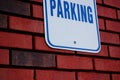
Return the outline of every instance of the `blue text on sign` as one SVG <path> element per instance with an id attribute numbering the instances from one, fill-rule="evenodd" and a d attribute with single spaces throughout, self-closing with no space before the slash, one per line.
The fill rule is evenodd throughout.
<path id="1" fill-rule="evenodd" d="M 80 21 L 84 22 L 93 23 L 93 17 L 92 8 L 89 6 L 78 4 L 70 2 L 64 1 L 63 2 L 63 7 L 61 1 L 62 0 L 57 0 L 57 3 L 56 0 L 50 0 L 50 12 L 51 16 L 55 16 L 55 11 L 54 13 L 55 9 L 57 12 L 56 16 L 60 18 L 71 19 L 71 20 Z"/>

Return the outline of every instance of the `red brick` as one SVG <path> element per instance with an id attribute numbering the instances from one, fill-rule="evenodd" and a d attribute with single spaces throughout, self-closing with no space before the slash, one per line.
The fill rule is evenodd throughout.
<path id="1" fill-rule="evenodd" d="M 19 34 L 13 33 L 4 32 L 0 32 L 0 46 L 7 47 L 21 48 L 32 49 L 32 37 L 28 35 Z"/>
<path id="2" fill-rule="evenodd" d="M 120 44 L 119 36 L 120 35 L 111 33 L 105 32 L 100 32 L 101 38 L 101 42 L 114 44 Z"/>
<path id="3" fill-rule="evenodd" d="M 33 71 L 32 70 L 18 69 L 2 68 L 0 68 L 0 79 L 3 80 L 33 80 Z"/>
<path id="4" fill-rule="evenodd" d="M 0 64 L 9 64 L 9 51 L 5 49 L 0 49 Z"/>
<path id="5" fill-rule="evenodd" d="M 120 18 L 120 10 L 117 11 L 118 17 L 119 20 Z"/>
<path id="6" fill-rule="evenodd" d="M 101 49 L 99 53 L 93 53 L 81 52 L 76 52 L 79 54 L 91 55 L 96 56 L 108 56 L 108 50 L 106 45 L 101 45 Z"/>
<path id="7" fill-rule="evenodd" d="M 111 8 L 101 6 L 97 6 L 98 14 L 100 16 L 111 18 L 117 19 L 115 18 L 117 18 L 116 14 L 116 10 Z"/>
<path id="8" fill-rule="evenodd" d="M 107 30 L 118 32 L 120 32 L 120 22 L 114 21 L 106 20 L 106 26 Z"/>
<path id="9" fill-rule="evenodd" d="M 41 21 L 29 19 L 23 18 L 18 17 L 10 16 L 10 28 L 13 29 L 23 31 L 34 32 L 39 33 L 43 33 L 43 22 Z"/>
<path id="10" fill-rule="evenodd" d="M 101 29 L 105 30 L 105 26 L 104 19 L 100 18 L 98 19 L 99 23 L 99 29 Z"/>
<path id="11" fill-rule="evenodd" d="M 110 46 L 109 47 L 110 56 L 113 57 L 120 58 L 120 47 Z"/>
<path id="12" fill-rule="evenodd" d="M 44 17 L 43 14 L 43 7 L 42 6 L 34 5 L 33 6 L 33 16 L 39 18 L 43 18 Z"/>
<path id="13" fill-rule="evenodd" d="M 78 75 L 78 80 L 110 80 L 110 78 L 109 74 L 100 73 L 90 72 L 79 72 Z"/>
<path id="14" fill-rule="evenodd" d="M 39 2 L 43 2 L 43 0 L 30 0 L 32 1 Z"/>
<path id="15" fill-rule="evenodd" d="M 102 0 L 96 0 L 96 2 L 102 4 Z"/>
<path id="16" fill-rule="evenodd" d="M 120 80 L 120 74 L 112 74 L 112 80 Z"/>
<path id="17" fill-rule="evenodd" d="M 120 60 L 116 60 L 102 59 L 94 59 L 95 61 L 95 68 L 96 70 L 107 71 L 111 71 L 120 72 Z"/>
<path id="18" fill-rule="evenodd" d="M 61 71 L 47 70 L 37 70 L 36 73 L 36 80 L 75 80 L 75 72 L 67 72 Z"/>
<path id="19" fill-rule="evenodd" d="M 105 4 L 119 8 L 120 8 L 120 0 L 104 0 L 104 4 Z"/>
<path id="20" fill-rule="evenodd" d="M 74 53 L 74 51 L 65 50 L 55 49 L 49 47 L 46 43 L 44 38 L 42 37 L 35 37 L 35 49 L 37 50 L 50 51 L 57 52 L 70 53 Z"/>
<path id="21" fill-rule="evenodd" d="M 57 58 L 57 64 L 58 68 L 72 69 L 93 69 L 92 63 L 92 59 L 90 58 L 84 57 L 70 56 L 62 56 L 58 55 Z"/>

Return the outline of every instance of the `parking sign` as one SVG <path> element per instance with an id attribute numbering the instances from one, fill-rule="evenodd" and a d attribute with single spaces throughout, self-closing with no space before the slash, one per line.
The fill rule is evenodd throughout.
<path id="1" fill-rule="evenodd" d="M 45 38 L 48 45 L 53 48 L 62 49 L 71 50 L 80 51 L 96 53 L 100 51 L 100 40 L 98 24 L 98 19 L 96 9 L 96 0 L 44 0 L 44 14 L 45 32 Z"/>

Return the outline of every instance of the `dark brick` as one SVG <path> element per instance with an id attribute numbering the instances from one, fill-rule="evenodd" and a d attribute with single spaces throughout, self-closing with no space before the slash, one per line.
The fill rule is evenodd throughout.
<path id="1" fill-rule="evenodd" d="M 20 51 L 14 51 L 13 49 L 12 54 L 12 63 L 13 65 L 24 66 L 30 66 L 45 67 L 55 67 L 55 55 L 51 54 L 40 53 L 34 52 Z"/>
<path id="2" fill-rule="evenodd" d="M 14 13 L 25 15 L 30 15 L 30 4 L 19 1 L 15 0 L 0 0 L 0 10 L 2 11 Z"/>
<path id="3" fill-rule="evenodd" d="M 0 14 L 0 28 L 7 28 L 7 16 L 2 14 Z"/>

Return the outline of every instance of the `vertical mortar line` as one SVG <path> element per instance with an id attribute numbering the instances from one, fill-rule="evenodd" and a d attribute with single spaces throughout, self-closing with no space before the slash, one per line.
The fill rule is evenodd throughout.
<path id="1" fill-rule="evenodd" d="M 75 74 L 75 78 L 76 76 L 75 80 L 78 80 L 78 72 L 76 70 Z"/>
<path id="2" fill-rule="evenodd" d="M 30 3 L 30 16 L 34 17 L 33 16 L 33 9 L 32 5 L 34 5 Z"/>
<path id="3" fill-rule="evenodd" d="M 34 68 L 33 79 L 34 80 L 36 80 L 36 70 Z"/>
<path id="4" fill-rule="evenodd" d="M 120 33 L 119 35 L 119 45 L 120 43 Z"/>
<path id="5" fill-rule="evenodd" d="M 107 30 L 106 23 L 106 19 L 104 19 L 104 24 L 105 30 Z"/>
<path id="6" fill-rule="evenodd" d="M 110 80 L 112 80 L 112 74 L 110 74 Z"/>
<path id="7" fill-rule="evenodd" d="M 92 60 L 93 70 L 95 70 L 95 62 L 93 57 Z"/>
<path id="8" fill-rule="evenodd" d="M 77 55 L 77 51 L 74 51 L 75 55 Z"/>
<path id="9" fill-rule="evenodd" d="M 109 45 L 107 45 L 108 57 L 110 57 L 110 52 Z"/>
<path id="10" fill-rule="evenodd" d="M 12 65 L 12 50 L 9 49 L 9 65 Z"/>
<path id="11" fill-rule="evenodd" d="M 55 68 L 58 68 L 57 61 L 57 55 L 53 54 L 55 55 Z"/>
<path id="12" fill-rule="evenodd" d="M 8 15 L 7 16 L 7 28 L 10 29 L 10 19 Z"/>
<path id="13" fill-rule="evenodd" d="M 102 0 L 102 4 L 104 4 L 104 0 Z"/>
<path id="14" fill-rule="evenodd" d="M 116 8 L 116 16 L 118 20 L 119 18 L 118 17 L 118 13 Z"/>
<path id="15" fill-rule="evenodd" d="M 32 37 L 32 49 L 35 50 L 35 39 L 33 34 Z"/>

